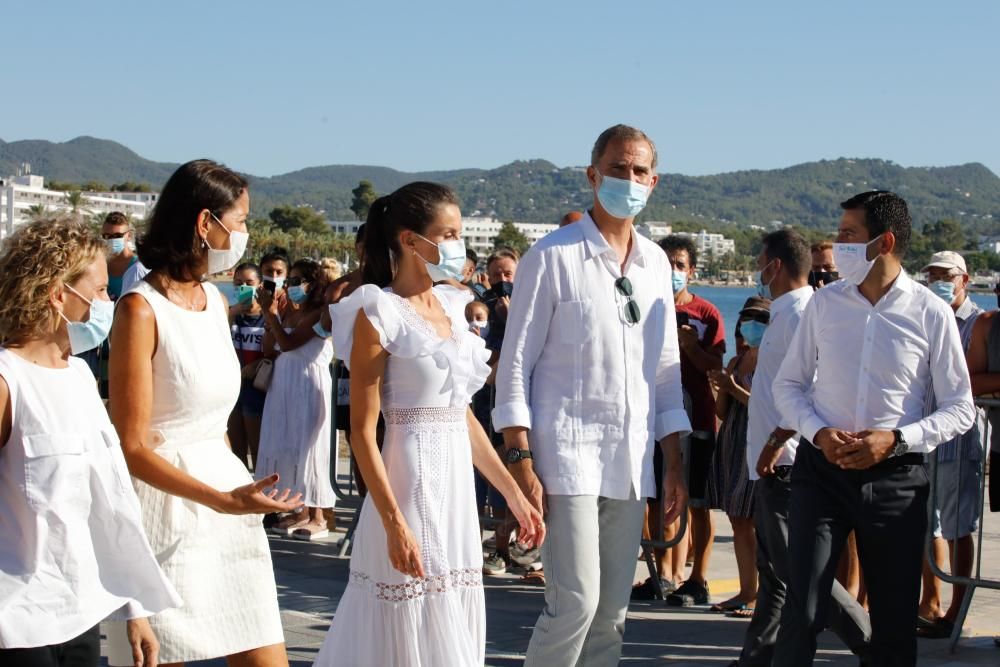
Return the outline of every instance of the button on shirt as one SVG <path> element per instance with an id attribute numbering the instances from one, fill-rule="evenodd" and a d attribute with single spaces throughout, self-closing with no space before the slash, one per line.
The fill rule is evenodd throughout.
<path id="1" fill-rule="evenodd" d="M 683 407 L 679 355 L 670 268 L 666 255 L 657 245 L 633 231 L 631 249 L 623 272 L 630 282 L 642 317 L 637 324 L 628 324 L 624 309 L 627 299 L 614 286 L 621 273 L 618 257 L 587 213 L 579 222 L 552 232 L 534 245 L 519 263 L 498 370 L 493 421 L 495 429 L 527 427 L 535 468 L 548 493 L 558 495 L 596 495 L 616 499 L 655 495 L 652 459 L 654 441 L 673 433 L 690 433 L 690 424 Z"/>
<path id="2" fill-rule="evenodd" d="M 766 329 L 758 351 L 758 357 L 748 409 L 747 456 L 746 460 L 751 481 L 759 479 L 756 466 L 765 443 L 775 429 L 783 426 L 783 420 L 776 404 L 772 388 L 774 380 L 786 355 L 807 304 L 813 295 L 813 288 L 806 286 L 789 292 L 774 300 L 770 307 L 770 322 Z M 786 440 L 776 465 L 789 466 L 793 464 L 798 441 L 797 435 Z"/>
<path id="3" fill-rule="evenodd" d="M 900 430 L 912 453 L 931 452 L 937 445 L 972 428 L 975 416 L 968 372 L 952 310 L 945 302 L 901 272 L 891 288 L 874 306 L 861 294 L 856 285 L 841 280 L 816 292 L 808 304 L 772 389 L 785 423 L 813 442 L 818 431 L 828 426 L 856 433 L 865 429 Z M 924 417 L 925 401 L 932 390 L 938 408 Z"/>

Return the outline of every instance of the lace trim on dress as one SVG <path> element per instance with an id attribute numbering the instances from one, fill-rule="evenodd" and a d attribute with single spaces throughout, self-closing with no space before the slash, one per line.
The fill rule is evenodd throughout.
<path id="1" fill-rule="evenodd" d="M 433 340 L 440 341 L 444 340 L 431 324 L 427 320 L 417 313 L 408 300 L 396 294 L 389 288 L 385 288 L 385 292 L 395 299 L 397 303 L 402 305 L 400 313 L 404 321 L 409 325 L 421 331 L 432 338 Z M 460 344 L 460 340 L 455 330 L 454 324 L 441 298 L 435 292 L 435 296 L 448 317 L 450 326 L 450 334 L 448 339 Z"/>
<path id="2" fill-rule="evenodd" d="M 350 571 L 350 582 L 373 590 L 376 599 L 389 602 L 401 602 L 420 599 L 429 594 L 438 593 L 446 593 L 457 589 L 482 587 L 482 574 L 480 569 L 466 568 L 452 571 L 439 575 L 434 575 L 420 579 L 411 579 L 403 583 L 393 584 L 376 581 L 363 572 Z"/>
<path id="3" fill-rule="evenodd" d="M 466 424 L 467 407 L 416 407 L 412 408 L 389 408 L 382 410 L 387 424 L 398 425 L 452 424 Z"/>

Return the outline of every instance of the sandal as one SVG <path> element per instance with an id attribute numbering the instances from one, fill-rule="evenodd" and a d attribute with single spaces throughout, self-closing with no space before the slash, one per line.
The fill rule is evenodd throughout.
<path id="1" fill-rule="evenodd" d="M 755 607 L 748 604 L 741 604 L 739 607 L 731 610 L 726 614 L 729 617 L 734 618 L 749 619 L 753 618 Z"/>
<path id="2" fill-rule="evenodd" d="M 544 586 L 546 585 L 544 571 L 540 570 L 535 571 L 529 571 L 522 577 L 521 581 L 526 584 Z"/>
<path id="3" fill-rule="evenodd" d="M 735 598 L 731 598 L 731 599 L 711 605 L 709 611 L 716 613 L 728 613 L 745 607 L 749 603 L 744 603 Z"/>
<path id="4" fill-rule="evenodd" d="M 917 636 L 922 638 L 931 639 L 945 639 L 950 638 L 954 630 L 954 623 L 943 617 L 936 620 L 932 626 L 923 628 L 917 630 Z"/>
<path id="5" fill-rule="evenodd" d="M 284 519 L 271 527 L 270 532 L 277 535 L 290 536 L 297 530 L 302 528 L 308 524 L 308 518 L 302 518 L 295 516 L 295 517 Z"/>
<path id="6" fill-rule="evenodd" d="M 294 539 L 304 541 L 313 541 L 328 537 L 329 531 L 324 524 L 307 523 L 298 527 L 293 531 L 291 535 Z"/>

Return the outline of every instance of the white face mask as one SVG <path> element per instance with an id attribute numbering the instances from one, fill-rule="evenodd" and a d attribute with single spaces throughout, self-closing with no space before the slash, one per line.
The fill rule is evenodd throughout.
<path id="1" fill-rule="evenodd" d="M 880 240 L 882 235 L 866 243 L 833 243 L 833 249 L 834 259 L 841 278 L 855 285 L 860 285 L 870 272 L 878 256 L 871 260 L 867 259 L 867 251 L 869 246 Z"/>
<path id="2" fill-rule="evenodd" d="M 249 239 L 249 233 L 230 230 L 210 211 L 212 217 L 229 235 L 229 249 L 213 249 L 208 243 L 207 238 L 203 239 L 208 248 L 208 273 L 213 274 L 227 271 L 235 266 L 243 256 Z"/>

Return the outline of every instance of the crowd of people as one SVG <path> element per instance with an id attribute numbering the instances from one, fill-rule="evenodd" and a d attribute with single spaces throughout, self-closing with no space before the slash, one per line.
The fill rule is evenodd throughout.
<path id="1" fill-rule="evenodd" d="M 597 137 L 587 172 L 594 206 L 572 214 L 524 255 L 501 248 L 483 261 L 464 245 L 459 200 L 447 186 L 416 181 L 374 201 L 356 240 L 360 269 L 342 276 L 334 260 L 296 259 L 272 248 L 255 263 L 244 260 L 251 197 L 246 179 L 221 164 L 201 159 L 182 165 L 166 183 L 141 239 L 124 216 L 108 215 L 98 238 L 74 220 L 30 222 L 4 242 L 0 260 L 0 523 L 19 539 L 0 542 L 0 663 L 14 667 L 98 665 L 101 622 L 107 621 L 109 664 L 150 667 L 225 656 L 235 666 L 288 665 L 266 530 L 306 541 L 327 536 L 336 499 L 330 475 L 334 428 L 347 435 L 363 492 L 347 584 L 316 665 L 482 665 L 487 625 L 482 577 L 524 567 L 524 581 L 545 586 L 545 603 L 527 648 L 526 665 L 617 665 L 629 600 L 663 597 L 674 606 L 709 605 L 715 509 L 731 522 L 740 590 L 708 609 L 749 620 L 738 666 L 812 664 L 818 632 L 830 627 L 865 666 L 916 665 L 916 636 L 944 637 L 953 631 L 965 591 L 956 584 L 947 609 L 934 569 L 971 574 L 988 442 L 994 472 L 1000 464 L 1000 440 L 972 399 L 1000 392 L 1000 318 L 971 301 L 966 263 L 958 251 L 937 252 L 923 269 L 926 287 L 902 269 L 912 225 L 906 201 L 889 191 L 864 192 L 844 202 L 835 240 L 812 245 L 788 227 L 761 237 L 755 292 L 738 312 L 735 355 L 726 363 L 726 323 L 717 307 L 697 294 L 698 247 L 680 235 L 655 243 L 635 232 L 633 222 L 659 183 L 655 143 L 638 129 L 618 124 Z M 633 582 L 642 537 L 654 540 L 655 577 Z M 927 526 L 930 477 L 936 478 L 934 522 Z M 233 281 L 225 296 L 209 278 L 225 274 Z M 992 509 L 1000 510 L 999 483 L 990 486 Z M 923 542 L 933 535 L 932 562 L 924 562 Z"/>

